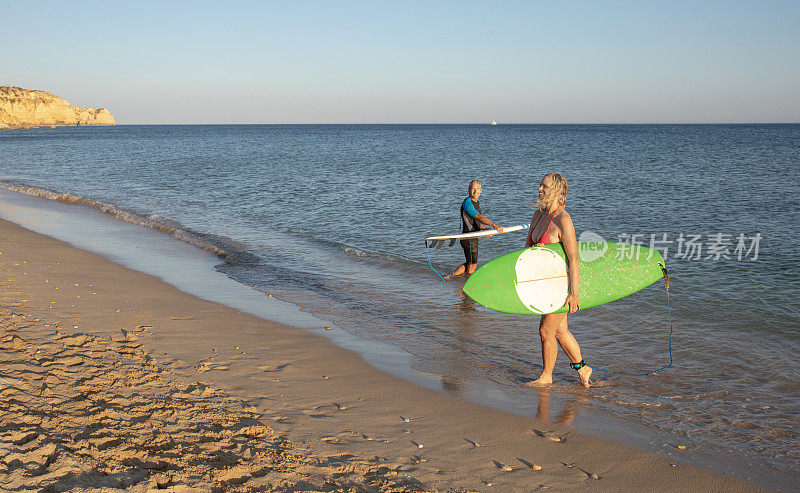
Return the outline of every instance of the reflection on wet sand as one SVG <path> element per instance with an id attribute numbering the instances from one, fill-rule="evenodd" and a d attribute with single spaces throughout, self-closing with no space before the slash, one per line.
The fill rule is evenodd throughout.
<path id="1" fill-rule="evenodd" d="M 465 315 L 472 313 L 477 312 L 477 303 L 464 293 L 459 290 L 460 300 L 458 304 L 459 310 Z M 472 317 L 466 317 L 471 321 L 472 321 Z"/>
<path id="2" fill-rule="evenodd" d="M 567 425 L 571 424 L 575 417 L 579 408 L 589 400 L 585 396 L 577 395 L 571 400 L 566 400 L 561 403 L 562 408 L 555 419 L 556 423 Z M 549 416 L 550 412 L 550 400 L 552 389 L 547 387 L 533 389 L 538 393 L 539 400 L 537 405 L 536 418 L 543 422 L 552 422 Z"/>
<path id="3" fill-rule="evenodd" d="M 476 303 L 470 298 L 462 292 L 460 292 L 461 299 L 457 305 L 458 310 L 455 314 L 458 320 L 456 326 L 456 338 L 454 342 L 458 350 L 448 352 L 445 356 L 447 360 L 447 367 L 450 371 L 444 370 L 441 377 L 442 389 L 450 393 L 458 394 L 462 392 L 465 386 L 462 379 L 459 375 L 464 375 L 464 365 L 470 363 L 464 360 L 465 355 L 469 354 L 468 342 L 474 338 Z"/>

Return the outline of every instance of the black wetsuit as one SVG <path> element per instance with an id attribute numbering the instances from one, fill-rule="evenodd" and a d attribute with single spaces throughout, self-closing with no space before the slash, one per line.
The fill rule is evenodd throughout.
<path id="1" fill-rule="evenodd" d="M 467 233 L 481 230 L 481 224 L 476 217 L 481 211 L 479 201 L 474 201 L 467 197 L 461 204 L 462 233 Z M 462 240 L 459 242 L 464 250 L 466 265 L 477 264 L 478 252 L 478 238 Z"/>

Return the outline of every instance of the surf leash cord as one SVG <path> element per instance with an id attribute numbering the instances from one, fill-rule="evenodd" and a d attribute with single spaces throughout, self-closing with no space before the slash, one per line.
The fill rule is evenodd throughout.
<path id="1" fill-rule="evenodd" d="M 672 346 L 673 324 L 671 318 L 670 308 L 669 279 L 669 273 L 663 264 L 659 263 L 663 273 L 666 296 L 667 314 L 670 327 L 669 330 L 668 346 L 669 350 L 669 364 L 651 371 L 643 372 L 628 372 L 616 371 L 589 365 L 592 369 L 604 372 L 624 375 L 643 376 L 650 375 L 673 366 Z"/>
<path id="2" fill-rule="evenodd" d="M 430 268 L 436 273 L 443 282 L 447 282 L 446 281 L 438 272 L 435 268 L 433 268 L 430 257 L 428 241 L 426 239 L 425 244 L 427 257 Z"/>

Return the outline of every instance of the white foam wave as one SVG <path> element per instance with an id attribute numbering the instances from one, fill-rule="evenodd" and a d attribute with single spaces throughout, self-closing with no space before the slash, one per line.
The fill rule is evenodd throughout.
<path id="1" fill-rule="evenodd" d="M 88 206 L 98 210 L 102 213 L 130 223 L 164 232 L 179 240 L 215 254 L 222 258 L 226 258 L 229 254 L 226 250 L 182 228 L 180 224 L 175 221 L 155 215 L 146 216 L 120 208 L 115 205 L 68 193 L 59 192 L 43 188 L 5 182 L 0 181 L 0 188 L 27 195 L 71 204 Z"/>

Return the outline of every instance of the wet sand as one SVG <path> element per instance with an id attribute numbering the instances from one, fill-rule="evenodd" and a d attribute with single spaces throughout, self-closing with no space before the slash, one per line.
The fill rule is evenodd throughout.
<path id="1" fill-rule="evenodd" d="M 583 489 L 603 491 L 758 491 L 755 486 L 706 470 L 550 424 L 485 407 L 422 388 L 371 367 L 356 354 L 332 345 L 329 340 L 301 329 L 277 324 L 181 292 L 165 282 L 0 220 L 0 471 L 0 489 L 57 491 L 101 488 L 238 491 L 464 491 L 561 491 Z"/>

